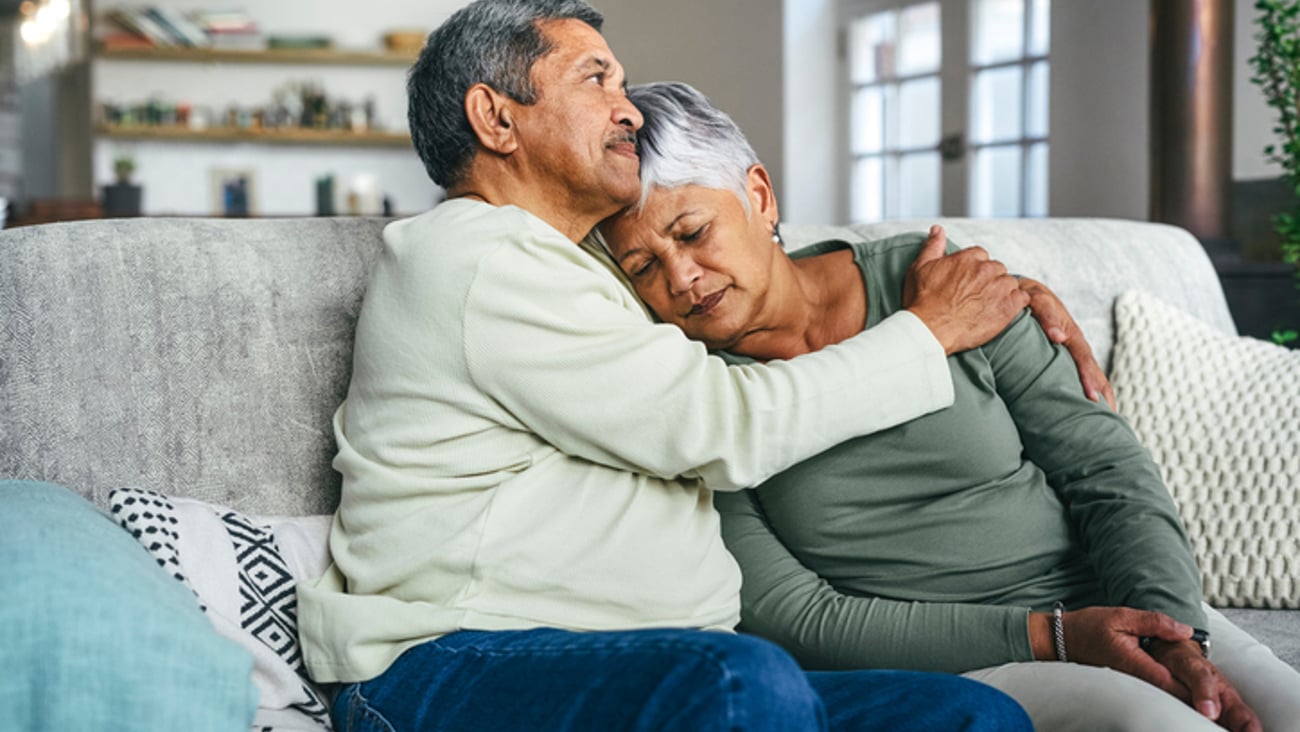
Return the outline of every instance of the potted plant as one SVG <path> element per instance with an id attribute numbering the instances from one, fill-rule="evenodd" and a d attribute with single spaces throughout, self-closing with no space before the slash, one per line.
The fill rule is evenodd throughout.
<path id="1" fill-rule="evenodd" d="M 1258 11 L 1256 39 L 1258 43 L 1257 54 L 1250 59 L 1255 74 L 1251 80 L 1263 89 L 1267 104 L 1276 111 L 1278 121 L 1273 130 L 1280 138 L 1280 144 L 1267 145 L 1264 151 L 1270 161 L 1278 163 L 1283 168 L 1283 178 L 1295 193 L 1290 210 L 1276 214 L 1273 218 L 1274 227 L 1281 239 L 1282 260 L 1296 266 L 1296 286 L 1300 289 L 1300 105 L 1300 0 L 1257 0 L 1254 7 Z M 1294 328 L 1273 333 L 1274 341 L 1284 344 L 1298 339 L 1300 335 Z"/>
<path id="2" fill-rule="evenodd" d="M 113 167 L 117 182 L 128 184 L 135 169 L 135 165 L 133 157 L 127 154 L 123 154 L 114 159 Z"/>
<path id="3" fill-rule="evenodd" d="M 141 215 L 142 186 L 131 183 L 131 177 L 135 170 L 135 161 L 131 155 L 123 153 L 114 158 L 113 167 L 116 182 L 102 186 L 104 214 L 109 217 L 135 217 Z"/>

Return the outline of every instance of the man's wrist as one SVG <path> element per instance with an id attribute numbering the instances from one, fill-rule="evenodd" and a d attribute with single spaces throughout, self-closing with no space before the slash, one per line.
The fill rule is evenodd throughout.
<path id="1" fill-rule="evenodd" d="M 932 312 L 923 306 L 914 305 L 906 309 L 919 319 L 928 329 L 944 350 L 945 355 L 951 355 L 958 350 L 957 345 L 957 338 L 959 330 L 954 324 L 950 314 L 945 313 L 941 314 Z"/>

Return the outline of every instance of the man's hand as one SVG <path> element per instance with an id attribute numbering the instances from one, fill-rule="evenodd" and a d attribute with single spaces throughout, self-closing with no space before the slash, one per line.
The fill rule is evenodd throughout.
<path id="1" fill-rule="evenodd" d="M 946 256 L 946 235 L 941 227 L 934 226 L 916 259 L 907 272 L 904 285 L 903 306 L 923 321 L 950 355 L 982 345 L 1006 328 L 1014 317 L 1029 304 L 1029 297 L 1001 263 L 991 260 L 983 248 L 973 247 Z"/>
<path id="2" fill-rule="evenodd" d="M 1141 637 L 1160 638 L 1175 642 L 1189 640 L 1194 629 L 1161 613 L 1118 607 L 1090 607 L 1080 610 L 1063 613 L 1062 621 L 1068 660 L 1077 663 L 1115 669 L 1144 680 L 1172 694 L 1185 698 L 1186 691 L 1167 667 L 1158 662 L 1140 646 Z M 1030 637 L 1034 657 L 1039 660 L 1056 660 L 1049 613 L 1032 613 L 1030 617 Z"/>
<path id="3" fill-rule="evenodd" d="M 1086 396 L 1094 402 L 1104 397 L 1113 411 L 1118 411 L 1112 387 L 1095 357 L 1081 330 L 1058 297 L 1041 282 L 1022 276 L 1019 281 L 1021 289 L 1030 297 L 1029 308 L 1051 341 L 1065 346 L 1076 363 L 1082 385 Z"/>
<path id="4" fill-rule="evenodd" d="M 1168 670 L 1181 688 L 1178 696 L 1191 704 L 1196 711 L 1232 732 L 1261 732 L 1262 724 L 1237 691 L 1208 659 L 1204 658 L 1198 644 L 1189 640 L 1170 642 L 1153 639 L 1151 646 L 1151 656 Z"/>

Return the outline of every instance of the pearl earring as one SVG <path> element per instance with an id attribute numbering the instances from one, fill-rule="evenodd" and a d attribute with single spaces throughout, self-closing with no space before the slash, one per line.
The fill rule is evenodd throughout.
<path id="1" fill-rule="evenodd" d="M 772 231 L 772 242 L 785 247 L 779 231 L 779 223 L 774 223 Z"/>

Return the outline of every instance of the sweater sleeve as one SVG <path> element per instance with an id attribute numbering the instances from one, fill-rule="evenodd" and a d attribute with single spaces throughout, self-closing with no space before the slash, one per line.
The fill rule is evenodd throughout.
<path id="1" fill-rule="evenodd" d="M 522 426 L 568 454 L 617 468 L 663 477 L 702 478 L 711 489 L 726 491 L 757 484 L 789 466 L 846 439 L 889 427 L 952 404 L 953 388 L 942 347 L 919 319 L 904 311 L 847 342 L 785 362 L 739 367 L 728 366 L 670 325 L 650 324 L 641 312 L 628 309 L 627 294 L 616 280 L 589 267 L 519 261 L 497 255 L 482 262 L 464 305 L 464 358 L 476 386 Z M 573 246 L 574 257 L 589 256 Z"/>
<path id="2" fill-rule="evenodd" d="M 1162 612 L 1194 627 L 1205 627 L 1199 572 L 1182 522 L 1154 462 L 1124 419 L 1102 404 L 1089 401 L 1078 386 L 1077 371 L 1065 348 L 1051 344 L 1034 319 L 1023 313 L 1005 332 L 984 347 L 996 379 L 997 389 L 1017 424 L 1026 457 L 1044 471 L 1047 481 L 1061 496 L 1082 547 L 1100 579 L 1107 603 Z"/>
<path id="3" fill-rule="evenodd" d="M 715 505 L 721 513 L 724 540 L 743 570 L 741 628 L 779 643 L 808 669 L 890 668 L 957 673 L 1010 662 L 1033 660 L 1027 627 L 1028 608 L 972 604 L 911 602 L 843 594 L 800 562 L 781 542 L 769 523 L 753 490 L 715 496 Z"/>

